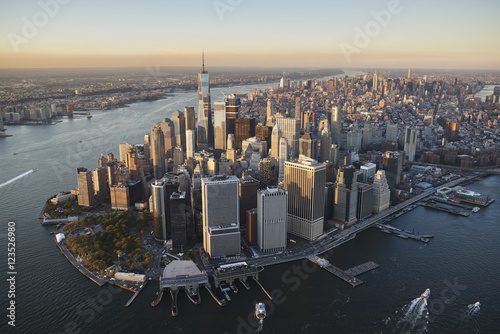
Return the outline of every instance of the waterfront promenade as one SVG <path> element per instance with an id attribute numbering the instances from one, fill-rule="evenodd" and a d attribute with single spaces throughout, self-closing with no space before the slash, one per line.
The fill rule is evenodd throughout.
<path id="1" fill-rule="evenodd" d="M 64 241 L 60 242 L 59 244 L 56 240 L 56 243 L 64 256 L 66 257 L 71 264 L 83 274 L 95 283 L 100 286 L 102 286 L 107 283 L 106 279 L 99 278 L 91 272 L 76 260 L 76 259 L 69 251 Z"/>

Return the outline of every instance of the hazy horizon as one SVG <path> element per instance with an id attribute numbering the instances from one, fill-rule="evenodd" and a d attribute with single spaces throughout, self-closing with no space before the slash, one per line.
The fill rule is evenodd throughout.
<path id="1" fill-rule="evenodd" d="M 227 0 L 179 2 L 152 0 L 139 3 L 131 1 L 113 1 L 28 0 L 21 2 L 4 2 L 0 4 L 0 64 L 0 68 L 120 68 L 158 66 L 201 66 L 201 50 L 205 49 L 206 67 L 295 68 L 387 68 L 500 70 L 500 45 L 493 42 L 495 32 L 500 31 L 500 22 L 496 16 L 500 3 L 493 0 L 481 0 L 476 2 L 443 0 L 437 3 L 429 0 L 414 2 L 407 0 L 339 2 L 311 1 L 307 3 L 299 1 Z"/>

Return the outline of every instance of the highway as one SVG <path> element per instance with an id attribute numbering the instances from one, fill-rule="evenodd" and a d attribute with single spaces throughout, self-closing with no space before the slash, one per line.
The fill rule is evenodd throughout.
<path id="1" fill-rule="evenodd" d="M 437 190 L 446 187 L 453 187 L 474 178 L 474 176 L 468 176 L 447 183 L 436 188 L 431 189 L 406 201 L 377 214 L 354 225 L 340 232 L 331 231 L 324 234 L 317 239 L 304 245 L 276 254 L 264 255 L 259 257 L 246 260 L 247 263 L 259 266 L 266 266 L 300 260 L 312 255 L 319 255 L 335 248 L 355 238 L 356 234 L 370 227 L 381 220 L 395 213 L 403 210 L 436 193 Z"/>

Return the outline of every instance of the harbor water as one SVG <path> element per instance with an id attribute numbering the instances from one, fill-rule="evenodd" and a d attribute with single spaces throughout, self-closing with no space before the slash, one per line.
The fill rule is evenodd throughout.
<path id="1" fill-rule="evenodd" d="M 16 227 L 16 328 L 9 327 L 5 313 L 0 326 L 0 333 L 125 333 L 152 332 L 175 333 L 358 333 L 500 333 L 500 267 L 497 262 L 500 256 L 500 176 L 492 176 L 468 186 L 472 190 L 489 194 L 498 201 L 466 218 L 420 207 L 391 222 L 396 227 L 436 236 L 428 243 L 401 239 L 373 228 L 361 233 L 353 240 L 323 256 L 340 269 L 347 269 L 368 261 L 375 261 L 381 267 L 360 276 L 365 283 L 355 288 L 322 269 L 306 261 L 300 261 L 268 267 L 260 273 L 259 281 L 274 296 L 271 303 L 253 281 L 249 292 L 240 285 L 238 294 L 230 293 L 232 301 L 225 307 L 218 306 L 205 290 L 201 290 L 202 304 L 194 306 L 182 292 L 178 297 L 179 317 L 170 316 L 170 299 L 167 294 L 158 307 L 152 308 L 150 304 L 158 290 L 158 284 L 149 283 L 128 309 L 123 306 L 133 293 L 109 286 L 99 287 L 74 268 L 56 247 L 51 227 L 42 227 L 37 217 L 47 197 L 76 187 L 76 167 L 96 168 L 100 153 L 114 152 L 117 157 L 119 143 L 140 143 L 153 124 L 169 116 L 173 111 L 195 105 L 196 93 L 178 93 L 164 100 L 139 103 L 117 110 L 92 112 L 93 118 L 77 118 L 50 126 L 10 126 L 7 131 L 12 137 L 0 139 L 0 238 L 3 251 L 0 258 L 5 277 L 7 270 L 7 222 L 14 222 Z M 268 315 L 261 324 L 254 319 L 255 302 L 266 302 Z M 266 85 L 234 87 L 223 89 L 226 94 L 235 89 L 241 94 Z M 9 286 L 4 278 L 0 284 L 1 295 L 6 296 Z M 219 89 L 212 89 L 213 101 L 222 100 Z M 480 301 L 481 307 L 471 313 L 470 305 Z M 7 313 L 7 299 L 2 297 L 2 309 Z M 429 288 L 430 295 L 426 300 L 420 295 Z M 37 172 L 26 173 L 35 167 Z"/>

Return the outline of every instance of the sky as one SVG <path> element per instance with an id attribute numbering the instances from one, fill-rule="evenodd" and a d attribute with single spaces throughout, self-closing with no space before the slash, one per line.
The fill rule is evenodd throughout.
<path id="1" fill-rule="evenodd" d="M 139 1 L 119 0 L 31 0 L 13 1 L 1 0 L 0 5 L 0 68 L 57 68 L 102 67 L 181 66 L 199 66 L 201 49 L 205 49 L 206 66 L 345 68 L 401 68 L 500 69 L 500 44 L 497 39 L 500 32 L 500 4 L 498 0 L 456 1 L 406 0 L 354 0 L 350 1 L 324 0 L 295 1 L 291 0 L 145 0 Z"/>

